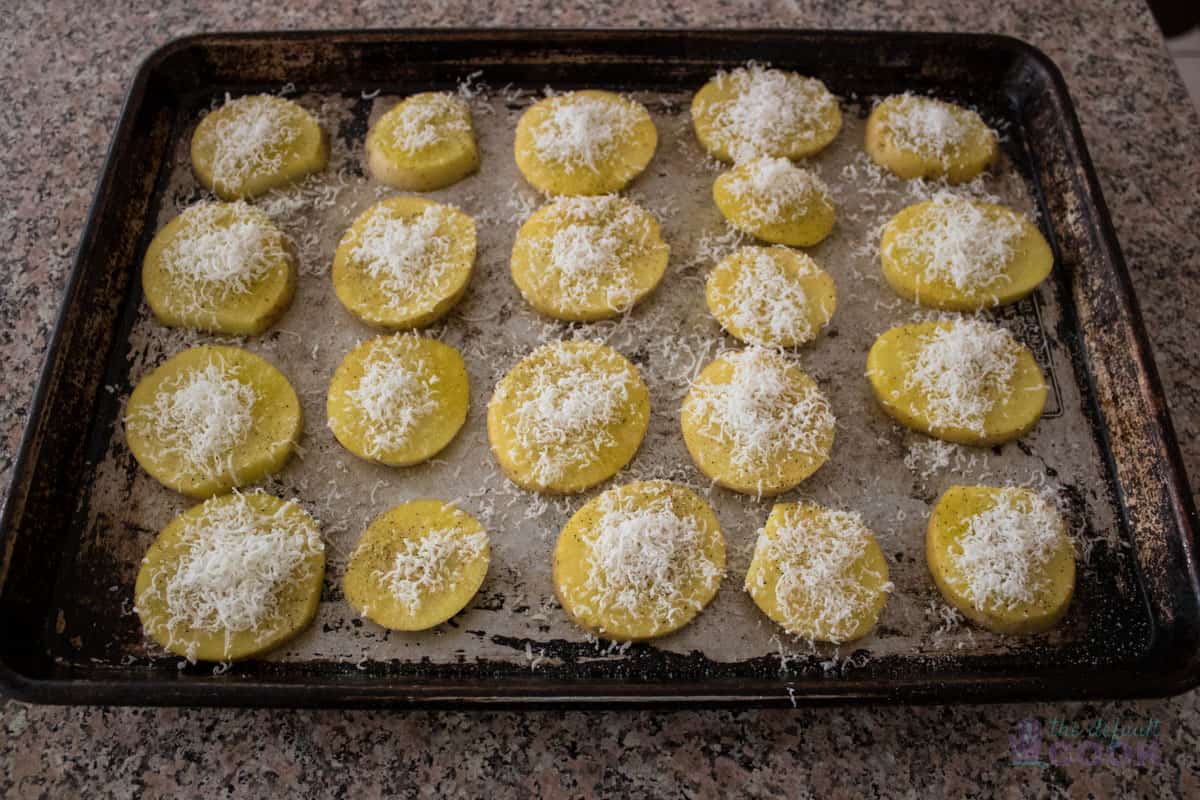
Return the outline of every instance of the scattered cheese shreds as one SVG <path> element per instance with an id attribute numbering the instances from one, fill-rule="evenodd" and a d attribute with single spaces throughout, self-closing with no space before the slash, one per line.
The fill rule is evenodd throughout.
<path id="1" fill-rule="evenodd" d="M 986 416 L 1001 402 L 1011 395 L 1011 385 L 1020 346 L 1005 328 L 973 319 L 961 319 L 935 329 L 924 341 L 905 377 L 904 390 L 918 390 L 926 400 L 926 415 L 934 429 L 960 428 L 983 434 Z"/>
<path id="2" fill-rule="evenodd" d="M 760 155 L 779 154 L 788 151 L 797 138 L 809 138 L 825 124 L 824 117 L 836 101 L 819 80 L 751 63 L 731 71 L 718 73 L 716 80 L 721 88 L 734 93 L 733 99 L 713 104 L 711 108 L 713 136 L 738 162 Z"/>
<path id="3" fill-rule="evenodd" d="M 975 137 L 994 135 L 977 113 L 936 99 L 906 93 L 901 95 L 891 110 L 886 123 L 894 143 L 898 148 L 925 156 L 948 161 Z"/>
<path id="4" fill-rule="evenodd" d="M 639 119 L 635 108 L 623 102 L 613 102 L 585 95 L 569 94 L 549 98 L 545 101 L 549 114 L 543 121 L 532 129 L 532 144 L 538 156 L 546 161 L 560 165 L 568 171 L 584 169 L 594 172 L 598 171 L 602 161 L 611 155 L 623 138 L 631 134 Z"/>
<path id="5" fill-rule="evenodd" d="M 377 281 L 391 307 L 413 304 L 437 295 L 449 269 L 450 242 L 448 236 L 439 232 L 450 212 L 443 206 L 431 205 L 411 219 L 391 215 L 388 211 L 378 208 L 367 221 L 352 251 L 352 257 L 361 262 L 368 276 Z"/>
<path id="6" fill-rule="evenodd" d="M 779 224 L 803 216 L 813 203 L 828 202 L 829 189 L 822 179 L 811 171 L 797 166 L 787 158 L 761 157 L 739 165 L 726 186 L 731 194 L 745 205 L 745 213 L 755 225 Z"/>
<path id="7" fill-rule="evenodd" d="M 466 533 L 452 528 L 444 529 L 432 529 L 420 536 L 401 540 L 390 569 L 375 576 L 383 588 L 387 591 L 413 615 L 419 612 L 425 600 L 440 593 L 450 591 L 462 579 L 464 568 L 482 554 L 488 545 L 488 536 L 485 532 Z"/>
<path id="8" fill-rule="evenodd" d="M 406 154 L 417 154 L 434 146 L 454 134 L 469 133 L 471 129 L 469 109 L 465 101 L 456 95 L 448 93 L 437 93 L 410 98 L 401 104 L 394 129 L 393 145 Z"/>
<path id="9" fill-rule="evenodd" d="M 1000 492 L 993 506 L 971 517 L 956 549 L 951 551 L 951 562 L 961 577 L 961 583 L 966 595 L 979 607 L 1010 610 L 1035 600 L 1051 579 L 1044 569 L 1062 546 L 1062 518 L 1052 503 L 1039 495 L 1011 488 Z"/>
<path id="10" fill-rule="evenodd" d="M 367 454 L 376 458 L 407 445 L 417 433 L 420 427 L 438 408 L 433 389 L 439 377 L 422 359 L 406 357 L 406 351 L 411 351 L 416 340 L 411 337 L 381 341 L 373 347 L 366 360 L 363 376 L 353 389 L 347 391 L 346 396 L 362 415 L 367 435 Z"/>
<path id="11" fill-rule="evenodd" d="M 813 326 L 807 311 L 808 297 L 802 285 L 780 265 L 769 249 L 760 249 L 751 259 L 742 261 L 737 270 L 735 279 L 722 299 L 732 310 L 731 320 L 745 333 L 746 338 L 759 344 L 789 340 L 804 341 L 813 337 Z M 801 265 L 800 276 L 813 273 L 816 265 L 805 254 L 796 254 Z M 760 337 L 756 332 L 765 329 L 767 337 Z"/>
<path id="12" fill-rule="evenodd" d="M 288 101 L 268 95 L 257 95 L 227 100 L 222 107 L 224 114 L 210 130 L 213 157 L 212 169 L 213 181 L 216 187 L 236 191 L 247 178 L 276 170 L 281 166 L 283 150 L 300 136 L 300 132 Z"/>

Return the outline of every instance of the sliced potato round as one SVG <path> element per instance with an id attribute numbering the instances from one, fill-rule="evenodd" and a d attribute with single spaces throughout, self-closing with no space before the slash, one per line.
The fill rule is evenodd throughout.
<path id="1" fill-rule="evenodd" d="M 251 95 L 230 100 L 204 117 L 197 126 L 191 141 L 191 158 L 199 182 L 225 200 L 255 197 L 324 169 L 328 160 L 329 148 L 326 134 L 312 115 L 297 103 L 272 95 Z"/>
<path id="2" fill-rule="evenodd" d="M 796 347 L 813 340 L 830 320 L 836 308 L 836 291 L 833 279 L 806 254 L 777 246 L 773 247 L 743 247 L 726 256 L 710 274 L 706 286 L 706 299 L 709 309 L 727 332 L 746 343 L 780 347 Z"/>
<path id="3" fill-rule="evenodd" d="M 1030 294 L 1052 272 L 1053 252 L 1037 227 L 1025 216 L 1002 206 L 943 193 L 934 199 L 905 208 L 889 221 L 882 232 L 880 252 L 883 274 L 894 291 L 902 297 L 928 307 L 958 311 L 972 311 L 1013 303 Z"/>
<path id="4" fill-rule="evenodd" d="M 821 81 L 788 71 L 765 68 L 754 64 L 726 72 L 720 72 L 697 92 L 691 104 L 691 114 L 697 137 L 704 148 L 717 159 L 728 162 L 739 162 L 759 156 L 781 157 L 795 160 L 811 156 L 823 149 L 835 139 L 842 127 L 842 114 L 836 98 Z"/>
<path id="5" fill-rule="evenodd" d="M 333 265 L 333 284 L 338 297 L 345 307 L 367 324 L 385 328 L 404 330 L 430 325 L 450 311 L 466 291 L 476 257 L 476 227 L 472 218 L 457 208 L 415 197 L 402 196 L 381 200 L 359 216 L 343 236 L 336 250 Z"/>
<path id="6" fill-rule="evenodd" d="M 478 169 L 479 161 L 470 109 L 466 101 L 451 93 L 426 92 L 413 95 L 403 100 L 378 120 L 368 133 L 366 143 L 369 171 L 378 180 L 402 190 L 415 191 L 430 191 L 451 185 Z"/>
<path id="7" fill-rule="evenodd" d="M 815 382 L 795 362 L 776 351 L 756 346 L 723 354 L 704 368 L 683 401 L 681 423 L 685 444 L 699 470 L 722 487 L 759 496 L 773 496 L 797 486 L 828 460 L 833 445 L 835 421 L 829 404 Z"/>
<path id="8" fill-rule="evenodd" d="M 884 411 L 902 425 L 940 439 L 965 445 L 990 446 L 1020 438 L 1035 427 L 1043 410 L 1049 388 L 1033 354 L 1001 327 L 975 320 L 965 319 L 957 321 L 926 322 L 895 327 L 878 337 L 868 354 L 867 375 L 874 393 Z"/>
<path id="9" fill-rule="evenodd" d="M 618 352 L 600 343 L 585 341 L 558 341 L 539 348 L 515 365 L 498 383 L 488 407 L 487 424 L 492 451 L 508 477 L 525 490 L 554 493 L 577 493 L 612 477 L 632 459 L 642 441 L 650 419 L 649 392 L 636 367 Z"/>
<path id="10" fill-rule="evenodd" d="M 490 556 L 489 539 L 481 524 L 472 516 L 450 504 L 437 500 L 416 500 L 399 505 L 380 515 L 368 526 L 351 556 L 343 582 L 346 601 L 362 615 L 389 629 L 404 631 L 419 631 L 437 626 L 462 611 L 477 593 L 488 571 Z"/>
<path id="11" fill-rule="evenodd" d="M 767 242 L 802 247 L 814 245 L 825 239 L 833 229 L 836 215 L 829 189 L 815 173 L 797 166 L 786 158 L 764 156 L 742 162 L 719 176 L 713 186 L 714 201 L 724 217 L 736 228 Z"/>
<path id="12" fill-rule="evenodd" d="M 558 598 L 568 616 L 581 627 L 603 638 L 621 641 L 638 641 L 664 636 L 689 624 L 716 595 L 725 570 L 725 543 L 718 520 L 706 501 L 685 487 L 664 481 L 633 482 L 607 491 L 589 501 L 572 516 L 558 538 L 553 561 L 553 577 Z"/>
<path id="13" fill-rule="evenodd" d="M 992 631 L 1007 634 L 1029 634 L 1043 632 L 1055 626 L 1067 611 L 1074 591 L 1075 567 L 1074 549 L 1063 518 L 1049 501 L 1026 489 L 980 486 L 951 486 L 939 500 L 930 517 L 926 540 L 927 565 L 943 597 L 967 618 Z"/>
<path id="14" fill-rule="evenodd" d="M 665 274 L 670 249 L 662 239 L 658 223 L 650 213 L 631 201 L 613 194 L 594 197 L 561 198 L 538 209 L 520 228 L 513 246 L 511 268 L 514 282 L 531 305 L 541 313 L 564 320 L 589 321 L 610 318 L 625 312 L 652 292 Z"/>
<path id="15" fill-rule="evenodd" d="M 325 567 L 324 548 L 316 521 L 296 503 L 259 492 L 216 496 L 180 514 L 160 532 L 143 559 L 135 584 L 135 608 L 147 635 L 169 651 L 193 661 L 229 661 L 250 658 L 276 648 L 305 629 L 314 618 L 319 602 Z"/>
<path id="16" fill-rule="evenodd" d="M 815 641 L 842 643 L 861 638 L 874 629 L 892 588 L 884 556 L 871 532 L 866 527 L 859 514 L 803 503 L 775 505 L 759 535 L 745 582 L 745 589 L 763 612 L 790 633 Z"/>
<path id="17" fill-rule="evenodd" d="M 263 212 L 243 202 L 227 203 L 202 203 L 189 207 L 163 227 L 150 243 L 143 261 L 142 284 L 146 299 L 157 319 L 165 325 L 233 335 L 252 335 L 264 332 L 288 309 L 295 291 L 297 267 L 289 240 Z"/>
<path id="18" fill-rule="evenodd" d="M 256 482 L 263 477 L 281 470 L 291 455 L 302 432 L 301 406 L 295 391 L 281 373 L 263 358 L 237 347 L 203 345 L 178 353 L 140 380 L 129 397 L 125 418 L 125 435 L 130 451 L 143 469 L 162 484 L 191 497 L 204 498 Z"/>
<path id="19" fill-rule="evenodd" d="M 867 121 L 866 132 L 866 150 L 873 160 L 902 178 L 940 178 L 952 183 L 966 182 L 974 178 L 994 162 L 998 151 L 998 136 L 975 111 L 947 102 L 906 93 L 887 97 L 875 106 Z"/>
<path id="20" fill-rule="evenodd" d="M 528 182 L 542 192 L 555 195 L 600 195 L 619 191 L 645 170 L 657 147 L 657 132 L 646 107 L 617 93 L 595 90 L 585 90 L 547 97 L 525 111 L 518 122 L 514 146 L 516 164 Z"/>
<path id="21" fill-rule="evenodd" d="M 407 466 L 428 460 L 449 444 L 466 420 L 469 403 L 469 384 L 465 361 L 455 348 L 432 339 L 409 334 L 394 334 L 363 341 L 343 359 L 334 374 L 327 396 L 328 425 L 339 442 L 358 457 L 392 466 Z"/>

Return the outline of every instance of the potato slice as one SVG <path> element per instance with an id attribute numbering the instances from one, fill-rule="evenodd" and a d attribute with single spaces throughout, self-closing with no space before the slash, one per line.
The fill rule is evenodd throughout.
<path id="1" fill-rule="evenodd" d="M 720 72 L 697 92 L 691 105 L 693 124 L 700 143 L 713 157 L 726 162 L 739 162 L 759 156 L 781 157 L 796 160 L 816 154 L 835 139 L 842 127 L 842 114 L 837 100 L 821 81 L 792 72 L 752 65 L 726 72 Z"/>
<path id="2" fill-rule="evenodd" d="M 633 202 L 615 195 L 563 198 L 541 207 L 521 226 L 512 250 L 511 272 L 518 289 L 536 310 L 551 317 L 574 321 L 591 321 L 614 317 L 626 311 L 653 291 L 665 273 L 670 249 L 662 239 L 658 223 L 650 213 Z"/>
<path id="3" fill-rule="evenodd" d="M 907 94 L 888 96 L 875 106 L 867 121 L 866 132 L 866 150 L 873 160 L 902 178 L 939 178 L 953 184 L 970 181 L 996 161 L 998 136 L 975 111 L 933 98 Z"/>
<path id="4" fill-rule="evenodd" d="M 971 311 L 1014 303 L 1031 293 L 1050 274 L 1053 264 L 1053 253 L 1039 229 L 1023 215 L 1002 206 L 944 193 L 934 199 L 905 208 L 889 221 L 882 232 L 880 252 L 883 274 L 897 295 L 927 307 L 958 311 Z"/>
<path id="5" fill-rule="evenodd" d="M 148 636 L 171 652 L 195 661 L 230 661 L 250 658 L 276 648 L 305 629 L 314 618 L 319 602 L 325 567 L 324 548 L 316 521 L 296 503 L 261 493 L 216 496 L 182 513 L 163 529 L 147 551 L 136 578 L 134 607 Z"/>
<path id="6" fill-rule="evenodd" d="M 229 203 L 202 203 L 189 207 L 168 223 L 154 237 L 143 260 L 142 283 L 144 295 L 156 318 L 165 325 L 232 335 L 255 335 L 267 330 L 287 309 L 295 293 L 297 265 L 289 240 L 263 212 L 243 202 Z"/>
<path id="7" fill-rule="evenodd" d="M 646 107 L 617 93 L 595 90 L 585 90 L 547 97 L 525 111 L 518 122 L 514 146 L 516 164 L 528 182 L 542 192 L 554 195 L 601 195 L 620 191 L 644 170 L 652 158 L 657 146 L 657 132 Z"/>
<path id="8" fill-rule="evenodd" d="M 830 320 L 836 308 L 836 291 L 833 279 L 806 254 L 777 246 L 773 247 L 743 247 L 726 256 L 710 274 L 706 286 L 706 299 L 709 309 L 727 332 L 745 343 L 782 347 L 796 347 L 813 340 Z"/>
<path id="9" fill-rule="evenodd" d="M 469 105 L 464 100 L 451 93 L 426 92 L 413 95 L 403 100 L 378 120 L 368 133 L 366 143 L 369 172 L 378 180 L 402 190 L 415 191 L 430 191 L 451 185 L 478 169 L 479 158 Z"/>
<path id="10" fill-rule="evenodd" d="M 457 208 L 414 197 L 402 196 L 381 200 L 359 216 L 343 236 L 336 250 L 333 265 L 333 284 L 339 300 L 362 321 L 378 327 L 404 330 L 431 325 L 451 310 L 465 292 L 472 273 L 476 255 L 476 230 L 474 220 Z"/>
<path id="11" fill-rule="evenodd" d="M 312 115 L 296 103 L 273 95 L 253 95 L 230 100 L 204 117 L 197 126 L 191 141 L 191 157 L 193 168 L 200 183 L 224 200 L 255 197 L 324 169 L 328 160 L 329 148 L 326 134 Z"/>
<path id="12" fill-rule="evenodd" d="M 967 320 L 928 322 L 896 327 L 879 336 L 867 356 L 867 375 L 874 393 L 884 411 L 902 425 L 940 439 L 965 445 L 990 446 L 1017 439 L 1033 429 L 1040 418 L 1048 392 L 1046 381 L 1032 353 L 1001 327 L 975 320 Z"/>
<path id="13" fill-rule="evenodd" d="M 833 445 L 835 420 L 830 405 L 813 380 L 792 360 L 777 352 L 759 346 L 723 354 L 704 368 L 683 401 L 681 420 L 684 441 L 698 469 L 720 486 L 747 494 L 770 496 L 792 489 L 816 471 L 829 457 Z"/>
<path id="14" fill-rule="evenodd" d="M 454 347 L 424 337 L 397 334 L 377 337 L 361 343 L 344 358 L 334 373 L 327 396 L 328 425 L 339 442 L 358 457 L 392 466 L 407 466 L 427 460 L 447 446 L 464 424 L 469 407 L 469 384 L 465 361 Z"/>
<path id="15" fill-rule="evenodd" d="M 977 624 L 1002 634 L 1029 634 L 1043 632 L 1055 626 L 1068 610 L 1075 584 L 1075 552 L 1064 521 L 1052 504 L 1027 489 L 980 486 L 951 486 L 939 500 L 930 517 L 926 540 L 927 562 L 934 581 L 947 602 Z"/>
<path id="16" fill-rule="evenodd" d="M 634 482 L 607 491 L 588 502 L 571 517 L 558 538 L 553 561 L 553 578 L 558 598 L 565 612 L 578 625 L 602 638 L 621 641 L 638 641 L 664 636 L 689 624 L 716 595 L 725 569 L 725 543 L 718 520 L 705 500 L 683 486 L 663 481 Z"/>
<path id="17" fill-rule="evenodd" d="M 528 490 L 553 493 L 578 493 L 613 476 L 633 458 L 645 434 L 650 416 L 649 393 L 636 367 L 612 348 L 590 341 L 559 341 L 540 347 L 513 367 L 498 383 L 488 406 L 487 425 L 492 451 L 510 480 Z"/>
<path id="18" fill-rule="evenodd" d="M 404 631 L 419 631 L 437 626 L 462 611 L 477 593 L 489 569 L 490 547 L 488 535 L 474 517 L 448 503 L 425 499 L 404 503 L 378 516 L 367 528 L 351 556 L 343 582 L 346 600 L 360 614 L 389 629 Z"/>
<path id="19" fill-rule="evenodd" d="M 736 228 L 767 242 L 802 247 L 814 245 L 825 239 L 833 229 L 836 215 L 829 189 L 815 173 L 797 166 L 785 158 L 760 157 L 741 163 L 720 175 L 713 184 L 713 198 L 722 215 Z"/>
<path id="20" fill-rule="evenodd" d="M 745 582 L 745 589 L 763 612 L 790 633 L 815 641 L 842 643 L 861 638 L 874 629 L 892 588 L 886 562 L 874 537 L 856 512 L 838 511 L 807 503 L 775 504 L 760 532 Z"/>
<path id="21" fill-rule="evenodd" d="M 130 451 L 143 469 L 165 486 L 192 497 L 204 498 L 252 483 L 283 468 L 294 449 L 303 429 L 299 398 L 285 377 L 265 359 L 238 347 L 202 345 L 178 353 L 137 382 L 127 404 L 124 430 Z"/>

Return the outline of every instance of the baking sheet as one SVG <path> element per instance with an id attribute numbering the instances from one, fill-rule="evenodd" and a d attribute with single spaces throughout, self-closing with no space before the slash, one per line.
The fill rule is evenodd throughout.
<path id="1" fill-rule="evenodd" d="M 1099 536 L 1117 545 L 1113 500 L 1106 495 L 1103 460 L 1084 414 L 1067 347 L 1056 337 L 1062 313 L 1048 284 L 1029 299 L 994 315 L 1035 351 L 1052 385 L 1045 416 L 1033 434 L 995 450 L 949 447 L 950 464 L 933 469 L 921 452 L 927 437 L 903 430 L 878 411 L 864 376 L 866 352 L 879 332 L 929 314 L 893 295 L 880 276 L 875 248 L 879 228 L 894 212 L 939 188 L 882 175 L 862 151 L 863 118 L 871 98 L 846 98 L 844 130 L 833 145 L 809 163 L 832 188 L 839 215 L 834 235 L 809 251 L 836 280 L 840 305 L 825 335 L 796 354 L 828 396 L 839 421 L 832 460 L 801 486 L 775 500 L 759 500 L 712 487 L 693 465 L 679 433 L 679 404 L 691 380 L 710 359 L 739 343 L 724 335 L 703 304 L 703 279 L 719 257 L 743 241 L 726 227 L 711 200 L 711 183 L 722 167 L 704 156 L 690 128 L 690 92 L 632 94 L 648 106 L 659 131 L 659 149 L 646 173 L 626 193 L 658 215 L 672 252 L 667 274 L 657 292 L 622 319 L 569 325 L 540 317 L 521 299 L 507 271 L 515 230 L 542 199 L 522 180 L 511 155 L 516 118 L 541 92 L 483 87 L 475 74 L 462 90 L 471 100 L 482 159 L 480 173 L 427 197 L 459 206 L 476 219 L 479 241 L 477 269 L 465 298 L 443 321 L 424 331 L 462 350 L 471 379 L 471 410 L 464 429 L 450 446 L 427 465 L 398 469 L 369 464 L 341 449 L 325 425 L 325 393 L 334 368 L 356 342 L 377 334 L 342 308 L 328 278 L 334 250 L 345 228 L 373 202 L 396 192 L 365 177 L 363 143 L 367 127 L 399 98 L 368 93 L 291 95 L 317 116 L 331 137 L 331 160 L 325 173 L 257 201 L 298 244 L 302 272 L 292 308 L 268 334 L 244 341 L 164 328 L 143 306 L 129 334 L 128 380 L 108 388 L 119 396 L 166 357 L 192 344 L 221 341 L 244 346 L 270 360 L 287 375 L 301 397 L 306 423 L 300 457 L 263 486 L 282 497 L 295 497 L 322 522 L 329 566 L 318 616 L 310 630 L 266 658 L 272 662 L 333 663 L 369 671 L 485 662 L 491 670 L 569 671 L 586 662 L 627 662 L 636 677 L 639 652 L 652 648 L 682 655 L 700 653 L 704 664 L 728 664 L 773 656 L 783 675 L 848 669 L 868 658 L 1004 653 L 1028 640 L 1006 639 L 963 624 L 942 602 L 925 568 L 923 548 L 926 516 L 939 493 L 953 483 L 1021 484 L 1056 491 L 1068 513 L 1082 561 L 1076 600 L 1065 622 L 1041 640 L 1051 648 L 1083 636 L 1097 593 L 1086 558 Z M 554 598 L 549 565 L 557 531 L 576 508 L 609 486 L 647 477 L 675 480 L 707 495 L 724 527 L 729 553 L 727 577 L 714 603 L 687 628 L 663 640 L 631 647 L 597 641 L 568 622 Z M 611 481 L 578 497 L 552 498 L 524 492 L 507 481 L 491 456 L 484 417 L 492 387 L 508 368 L 540 343 L 564 337 L 601 338 L 638 364 L 651 392 L 652 418 L 645 441 L 631 465 Z M 802 499 L 861 512 L 886 553 L 895 589 L 874 634 L 847 647 L 815 646 L 789 638 L 759 612 L 741 588 L 756 536 L 773 502 Z M 136 467 L 117 423 L 90 486 L 82 544 L 61 585 L 74 594 L 57 617 L 54 642 L 58 658 L 127 667 L 177 661 L 144 638 L 132 607 L 132 586 L 140 558 L 158 530 L 192 502 L 163 488 Z M 492 536 L 492 568 L 478 596 L 462 614 L 431 632 L 400 635 L 359 619 L 341 597 L 340 580 L 348 557 L 367 522 L 394 505 L 420 496 L 451 500 L 480 519 Z M 155 229 L 204 195 L 191 173 L 186 147 L 199 114 L 177 120 L 178 138 Z M 992 175 L 956 190 L 998 200 L 1032 214 L 1034 201 L 1017 169 L 1005 158 Z M 101 633 L 89 622 L 99 616 L 111 620 Z"/>

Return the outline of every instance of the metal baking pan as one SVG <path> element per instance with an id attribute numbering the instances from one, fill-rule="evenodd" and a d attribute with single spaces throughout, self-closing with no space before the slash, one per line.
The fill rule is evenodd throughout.
<path id="1" fill-rule="evenodd" d="M 779 706 L 839 702 L 927 702 L 1145 696 L 1176 694 L 1200 683 L 1200 617 L 1194 507 L 1133 293 L 1063 79 L 1045 55 L 1014 39 L 985 35 L 803 31 L 510 31 L 403 30 L 200 35 L 171 42 L 144 61 L 131 86 L 79 248 L 5 505 L 0 540 L 0 682 L 12 696 L 37 702 L 280 706 Z M 582 498 L 542 502 L 496 477 L 478 416 L 493 382 L 530 341 L 579 331 L 540 323 L 515 299 L 503 258 L 521 209 L 534 202 L 511 165 L 511 125 L 533 92 L 587 86 L 630 91 L 648 104 L 660 127 L 660 155 L 631 191 L 663 218 L 675 269 L 642 316 L 595 328 L 648 371 L 679 357 L 689 324 L 708 345 L 722 345 L 713 322 L 677 297 L 694 296 L 706 268 L 701 245 L 719 222 L 706 195 L 712 176 L 689 133 L 686 100 L 713 72 L 754 60 L 815 75 L 846 100 L 847 129 L 820 168 L 829 180 L 863 168 L 861 122 L 872 96 L 910 89 L 970 103 L 1003 132 L 1004 159 L 994 188 L 1038 218 L 1057 255 L 1054 277 L 1031 298 L 999 316 L 1038 353 L 1054 385 L 1047 417 L 1033 436 L 925 476 L 903 470 L 909 434 L 892 427 L 868 401 L 860 365 L 872 336 L 911 313 L 869 280 L 876 267 L 860 248 L 883 207 L 844 180 L 840 240 L 815 253 L 834 274 L 843 297 L 834 329 L 803 358 L 831 393 L 842 422 L 833 462 L 793 494 L 863 509 L 889 557 L 897 590 L 875 635 L 840 650 L 782 641 L 739 590 L 748 550 L 769 506 L 708 487 L 729 540 L 732 567 L 717 601 L 689 629 L 657 643 L 618 648 L 588 640 L 561 617 L 545 575 L 555 530 Z M 160 330 L 146 314 L 137 277 L 143 250 L 161 223 L 199 195 L 186 165 L 186 141 L 198 117 L 225 93 L 288 92 L 320 114 L 335 144 L 327 182 L 272 201 L 295 237 L 307 237 L 297 301 L 277 329 L 245 344 L 275 360 L 297 385 L 308 410 L 307 452 L 267 487 L 307 503 L 324 522 L 332 567 L 314 628 L 272 656 L 223 668 L 184 664 L 147 644 L 130 609 L 132 575 L 156 529 L 187 503 L 143 476 L 123 448 L 120 418 L 128 389 L 156 360 L 202 337 Z M 475 410 L 462 436 L 429 468 L 392 472 L 358 462 L 328 445 L 319 395 L 335 360 L 368 331 L 329 301 L 327 263 L 337 232 L 381 192 L 362 175 L 361 148 L 367 126 L 391 96 L 453 86 L 468 78 L 493 87 L 477 96 L 484 169 L 446 196 L 475 213 L 483 232 L 479 272 L 463 305 L 434 332 L 468 350 Z M 920 554 L 924 517 L 940 488 L 958 480 L 1020 480 L 1022 474 L 1065 495 L 1084 558 L 1076 599 L 1064 624 L 1047 636 L 1007 639 L 944 621 Z M 473 606 L 435 633 L 399 638 L 354 618 L 340 596 L 337 568 L 368 518 L 396 501 L 441 489 L 489 521 L 497 547 L 492 573 Z M 681 369 L 651 381 L 657 419 L 628 477 L 669 476 L 698 484 L 677 435 L 677 394 L 692 372 Z"/>

